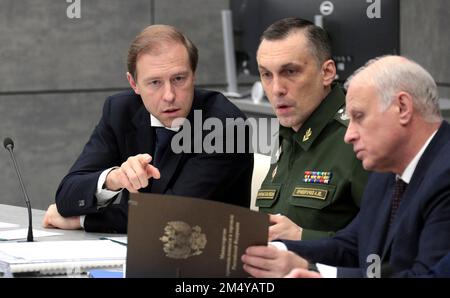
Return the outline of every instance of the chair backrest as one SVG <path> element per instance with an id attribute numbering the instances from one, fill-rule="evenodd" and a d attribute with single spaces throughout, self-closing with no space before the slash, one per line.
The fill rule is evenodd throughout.
<path id="1" fill-rule="evenodd" d="M 271 158 L 270 156 L 257 153 L 254 153 L 254 164 L 252 180 L 251 195 L 251 210 L 258 210 L 255 204 L 256 198 L 257 193 L 260 188 L 263 181 L 267 174 L 270 167 Z"/>

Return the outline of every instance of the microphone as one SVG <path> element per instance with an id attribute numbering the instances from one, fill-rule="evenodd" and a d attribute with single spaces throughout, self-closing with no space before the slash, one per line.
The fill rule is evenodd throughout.
<path id="1" fill-rule="evenodd" d="M 29 219 L 28 229 L 27 242 L 33 242 L 32 219 L 31 204 L 29 199 L 24 185 L 21 176 L 15 157 L 13 152 L 14 144 L 13 140 L 9 137 L 4 138 L 4 147 L 9 151 L 18 177 L 25 201 L 28 211 L 28 221 Z"/>

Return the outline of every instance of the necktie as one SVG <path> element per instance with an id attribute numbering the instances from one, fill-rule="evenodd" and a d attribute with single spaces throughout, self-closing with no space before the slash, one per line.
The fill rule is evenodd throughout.
<path id="1" fill-rule="evenodd" d="M 398 179 L 396 178 L 393 195 L 392 199 L 391 204 L 390 218 L 389 225 L 391 225 L 396 215 L 397 210 L 399 206 L 404 192 L 408 184 L 403 181 L 404 180 Z"/>
<path id="2" fill-rule="evenodd" d="M 174 131 L 167 129 L 163 127 L 157 127 L 156 130 L 156 137 L 155 152 L 153 158 L 153 164 L 156 168 L 157 167 L 161 161 L 163 155 L 172 138 L 175 133 Z"/>

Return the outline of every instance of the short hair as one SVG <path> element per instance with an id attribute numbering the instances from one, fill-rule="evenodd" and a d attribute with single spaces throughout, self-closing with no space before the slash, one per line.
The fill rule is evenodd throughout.
<path id="1" fill-rule="evenodd" d="M 293 32 L 300 31 L 304 31 L 306 37 L 308 41 L 311 54 L 315 57 L 320 66 L 322 64 L 327 60 L 331 59 L 332 55 L 330 39 L 326 31 L 320 27 L 315 25 L 311 22 L 306 20 L 295 17 L 291 17 L 287 18 L 281 19 L 272 24 L 262 33 L 261 40 L 281 40 L 289 36 Z"/>
<path id="2" fill-rule="evenodd" d="M 385 55 L 369 60 L 366 64 L 355 71 L 347 80 L 345 84 L 346 90 L 353 79 L 357 77 L 363 77 L 366 84 L 372 84 L 376 89 L 380 99 L 383 111 L 388 108 L 392 102 L 396 93 L 403 91 L 411 95 L 413 99 L 413 105 L 426 121 L 431 122 L 438 122 L 442 120 L 439 104 L 439 99 L 437 86 L 433 78 L 430 73 L 417 63 L 402 56 L 389 55 Z"/>
<path id="3" fill-rule="evenodd" d="M 191 40 L 177 29 L 175 27 L 167 25 L 152 25 L 147 27 L 138 35 L 135 38 L 131 44 L 128 51 L 127 64 L 128 71 L 136 80 L 136 64 L 137 60 L 141 54 L 150 52 L 157 47 L 163 42 L 168 42 L 172 41 L 184 45 L 188 53 L 190 65 L 193 72 L 195 73 L 198 61 L 198 50 Z"/>

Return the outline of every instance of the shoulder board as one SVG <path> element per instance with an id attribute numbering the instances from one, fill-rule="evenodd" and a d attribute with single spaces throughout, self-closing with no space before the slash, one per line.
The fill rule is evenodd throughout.
<path id="1" fill-rule="evenodd" d="M 334 117 L 334 119 L 346 127 L 348 127 L 349 123 L 349 118 L 346 112 L 345 105 L 344 105 L 340 107 Z"/>

